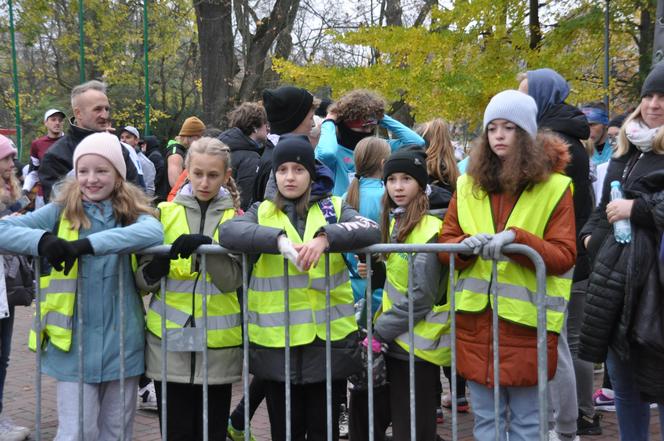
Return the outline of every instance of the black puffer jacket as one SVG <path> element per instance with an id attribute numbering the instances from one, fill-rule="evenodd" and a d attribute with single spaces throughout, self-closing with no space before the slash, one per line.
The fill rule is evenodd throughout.
<path id="1" fill-rule="evenodd" d="M 586 300 L 585 319 L 581 329 L 579 357 L 588 361 L 603 362 L 610 346 L 622 360 L 632 359 L 640 390 L 648 394 L 647 399 L 651 401 L 664 400 L 664 371 L 660 368 L 664 362 L 664 305 L 661 294 L 664 289 L 664 268 L 657 257 L 662 231 L 657 226 L 664 226 L 664 156 L 651 153 L 642 154 L 632 147 L 629 153 L 612 161 L 608 171 L 602 201 L 588 225 L 584 227 L 582 234 L 592 232 L 591 243 L 605 230 L 593 230 L 593 225 L 607 225 L 605 209 L 609 198 L 608 186 L 612 180 L 621 180 L 624 174 L 623 186 L 625 197 L 634 200 L 631 216 L 632 240 L 630 245 L 620 245 L 616 243 L 609 227 L 598 250 L 589 283 Z"/>
<path id="2" fill-rule="evenodd" d="M 571 160 L 565 170 L 565 174 L 572 179 L 574 187 L 573 197 L 577 237 L 579 232 L 590 216 L 593 207 L 592 190 L 589 174 L 589 158 L 581 141 L 587 139 L 590 134 L 590 129 L 585 115 L 577 108 L 565 103 L 551 106 L 538 120 L 538 128 L 543 129 L 550 129 L 563 139 L 569 146 Z M 590 265 L 586 252 L 577 238 L 577 259 L 573 277 L 574 282 L 586 280 L 590 272 Z"/>
<path id="3" fill-rule="evenodd" d="M 76 126 L 72 118 L 68 133 L 49 148 L 43 158 L 38 172 L 44 193 L 45 202 L 49 200 L 53 186 L 73 169 L 73 154 L 76 147 L 84 138 L 96 132 Z M 133 163 L 129 157 L 127 149 L 123 148 L 122 150 L 126 165 L 126 173 L 127 181 L 139 186 L 138 173 Z"/>
<path id="4" fill-rule="evenodd" d="M 254 141 L 243 133 L 241 129 L 234 127 L 221 133 L 218 138 L 230 148 L 231 152 L 231 157 L 232 175 L 237 185 L 240 192 L 242 210 L 247 210 L 253 198 L 254 189 L 257 179 L 257 174 L 261 158 L 259 145 Z"/>

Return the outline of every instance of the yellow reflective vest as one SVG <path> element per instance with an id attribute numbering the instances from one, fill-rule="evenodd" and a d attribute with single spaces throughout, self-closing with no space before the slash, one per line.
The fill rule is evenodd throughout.
<path id="1" fill-rule="evenodd" d="M 531 327 L 537 327 L 536 299 L 537 283 L 534 271 L 511 261 L 500 261 L 497 265 L 498 316 L 505 320 Z M 536 185 L 529 190 L 523 191 L 508 219 L 505 228 L 518 227 L 542 238 L 551 215 L 569 187 L 572 179 L 554 172 L 547 180 Z M 464 233 L 471 235 L 482 233 L 495 234 L 489 194 L 481 191 L 474 195 L 472 177 L 462 174 L 457 183 L 457 203 L 459 224 Z M 494 309 L 493 299 L 490 295 L 490 288 L 492 277 L 492 261 L 477 258 L 472 265 L 460 272 L 456 289 L 456 307 L 457 311 L 474 312 L 483 311 L 489 302 Z M 564 314 L 570 293 L 573 269 L 560 276 L 546 276 L 546 306 L 547 330 L 559 333 L 564 323 Z"/>
<path id="2" fill-rule="evenodd" d="M 431 363 L 442 366 L 450 364 L 450 328 L 449 301 L 442 305 L 434 305 L 430 312 L 414 325 L 414 352 L 416 356 Z M 389 311 L 394 303 L 398 302 L 408 295 L 409 266 L 407 253 L 390 253 L 386 263 L 387 278 L 383 295 L 382 308 L 384 312 Z M 430 215 L 425 215 L 418 224 L 408 235 L 404 243 L 409 244 L 421 244 L 428 243 L 441 230 L 442 220 Z M 405 350 L 409 351 L 409 335 L 406 331 L 395 339 L 395 343 Z M 393 219 L 389 230 L 391 234 L 395 223 Z"/>
<path id="3" fill-rule="evenodd" d="M 44 348 L 48 340 L 54 346 L 67 353 L 71 348 L 73 317 L 76 300 L 78 265 L 78 258 L 68 275 L 53 269 L 49 275 L 40 277 L 40 319 L 41 323 L 40 346 Z M 57 237 L 69 241 L 77 240 L 79 236 L 78 230 L 72 230 L 71 225 L 67 219 L 62 215 L 58 226 Z M 37 318 L 35 317 L 29 336 L 29 348 L 35 352 L 37 345 L 36 322 Z"/>
<path id="4" fill-rule="evenodd" d="M 205 281 L 200 281 L 200 272 L 192 272 L 192 257 L 184 259 L 171 260 L 170 269 L 166 279 L 166 298 L 165 313 L 160 291 L 153 296 L 147 313 L 146 322 L 148 330 L 161 339 L 161 328 L 162 316 L 166 317 L 166 329 L 182 328 L 191 325 L 192 319 L 200 328 L 203 319 L 202 303 L 204 291 L 204 283 L 208 283 L 207 292 L 207 347 L 218 348 L 238 346 L 242 343 L 241 312 L 236 292 L 220 292 L 212 282 L 208 273 Z M 164 244 L 171 244 L 181 235 L 190 233 L 184 206 L 176 203 L 164 202 L 159 204 L 160 219 L 164 227 Z M 232 207 L 223 212 L 220 224 L 234 217 L 235 211 Z M 212 237 L 218 242 L 218 228 Z"/>
<path id="5" fill-rule="evenodd" d="M 298 346 L 310 343 L 316 338 L 326 340 L 326 305 L 325 264 L 323 255 L 317 266 L 306 272 L 300 272 L 292 263 L 288 262 L 288 284 L 289 302 L 287 310 L 284 301 L 284 293 L 286 285 L 284 274 L 284 257 L 278 254 L 262 254 L 255 265 L 249 286 L 248 297 L 249 321 L 248 325 L 250 341 L 258 345 L 275 348 L 285 347 L 285 326 L 287 313 L 290 320 L 290 346 Z M 348 271 L 340 253 L 330 253 L 329 257 L 330 293 L 331 341 L 340 341 L 358 328 L 354 316 L 354 300 Z M 305 243 L 311 240 L 319 229 L 328 223 L 318 205 L 312 205 L 308 212 L 304 234 L 301 238 L 288 218 L 274 203 L 266 200 L 258 208 L 258 224 L 285 230 L 288 237 L 295 244 Z M 341 212 L 341 198 L 331 197 L 336 214 Z"/>

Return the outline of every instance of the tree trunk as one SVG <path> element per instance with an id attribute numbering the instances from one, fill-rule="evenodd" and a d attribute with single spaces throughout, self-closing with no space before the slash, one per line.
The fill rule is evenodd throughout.
<path id="1" fill-rule="evenodd" d="M 385 22 L 387 26 L 403 26 L 402 15 L 402 8 L 399 0 L 387 0 L 385 10 Z"/>
<path id="2" fill-rule="evenodd" d="M 542 38 L 539 16 L 539 0 L 529 0 L 529 7 L 530 11 L 529 16 L 530 43 L 529 46 L 532 51 L 538 48 L 541 42 Z"/>
<path id="3" fill-rule="evenodd" d="M 198 38 L 200 53 L 203 111 L 203 121 L 209 125 L 223 128 L 226 114 L 234 107 L 233 80 L 237 70 L 237 62 L 234 52 L 234 39 L 232 23 L 232 5 L 231 0 L 194 0 L 198 31 Z"/>

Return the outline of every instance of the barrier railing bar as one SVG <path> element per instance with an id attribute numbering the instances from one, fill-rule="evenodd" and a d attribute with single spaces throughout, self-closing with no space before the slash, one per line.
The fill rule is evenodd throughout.
<path id="1" fill-rule="evenodd" d="M 326 378 L 326 416 L 327 422 L 326 426 L 327 432 L 327 441 L 333 441 L 333 425 L 332 410 L 333 403 L 332 396 L 331 343 L 331 301 L 330 278 L 330 257 L 328 252 L 324 252 L 325 276 L 326 304 L 325 314 L 326 320 L 325 362 Z"/>
<path id="2" fill-rule="evenodd" d="M 365 261 L 367 265 L 367 289 L 365 294 L 366 300 L 366 304 L 367 336 L 368 344 L 366 349 L 367 353 L 367 381 L 368 419 L 368 431 L 369 441 L 374 441 L 375 437 L 374 418 L 374 404 L 373 357 L 372 343 L 373 339 L 373 310 L 372 303 L 373 297 L 372 276 L 372 271 L 371 253 L 367 252 L 365 255 Z"/>
<path id="3" fill-rule="evenodd" d="M 290 361 L 290 311 L 288 307 L 289 303 L 289 288 L 288 265 L 288 260 L 284 258 L 284 301 L 285 323 L 285 345 L 284 349 L 285 363 L 284 361 L 285 377 L 284 379 L 285 383 L 285 425 L 286 433 L 285 435 L 286 441 L 291 441 L 291 394 Z M 250 399 L 247 395 L 246 400 Z"/>
<path id="4" fill-rule="evenodd" d="M 82 293 L 82 263 L 80 258 L 78 261 L 77 286 L 77 293 L 76 297 L 77 303 L 77 319 L 78 327 L 77 332 L 78 342 L 77 346 L 78 352 L 78 368 L 79 372 L 78 381 L 78 437 L 79 441 L 84 441 L 84 377 L 83 338 L 83 300 L 84 296 L 79 294 Z"/>
<path id="5" fill-rule="evenodd" d="M 456 291 L 455 270 L 455 253 L 451 253 L 449 267 L 449 284 L 447 294 L 450 305 L 451 328 L 450 329 L 451 337 L 450 341 L 451 367 L 451 388 L 452 418 L 452 441 L 458 441 L 458 427 L 457 402 L 456 398 L 458 393 L 457 388 L 456 351 L 456 330 L 455 295 Z"/>
<path id="6" fill-rule="evenodd" d="M 167 441 L 167 361 L 167 340 L 166 313 L 161 313 L 161 334 L 162 338 L 161 342 L 162 358 L 161 368 L 162 372 L 161 389 L 161 402 L 162 406 L 161 411 L 161 433 L 163 441 Z M 162 311 L 167 311 L 166 300 L 166 277 L 162 277 L 160 280 L 160 286 Z"/>
<path id="7" fill-rule="evenodd" d="M 248 257 L 246 253 L 242 253 L 242 311 L 243 343 L 243 386 L 244 408 L 244 441 L 250 441 L 250 417 L 249 382 L 249 353 L 248 310 Z"/>
<path id="8" fill-rule="evenodd" d="M 118 274 L 118 285 L 119 316 L 120 326 L 119 333 L 120 371 L 120 398 L 122 405 L 122 429 L 120 437 L 120 441 L 124 441 L 126 436 L 125 431 L 126 430 L 125 417 L 126 404 L 125 397 L 125 340 L 125 321 L 124 276 L 123 260 L 128 256 L 119 255 L 117 260 Z"/>
<path id="9" fill-rule="evenodd" d="M 410 295 L 413 284 L 413 274 L 414 268 L 413 253 L 408 253 L 408 326 L 409 348 L 409 388 L 410 410 L 410 435 L 411 441 L 417 441 L 416 422 L 416 416 L 417 412 L 416 405 L 415 376 L 414 372 L 415 366 L 415 359 L 414 348 L 415 344 L 414 339 L 414 313 L 413 296 Z"/>
<path id="10" fill-rule="evenodd" d="M 41 319 L 41 285 L 40 281 L 42 268 L 40 257 L 34 257 L 35 266 L 36 288 L 36 311 L 34 320 L 34 324 L 36 333 L 36 379 L 36 397 L 35 422 L 36 440 L 41 441 L 41 413 L 42 391 L 41 364 L 42 366 L 41 351 L 42 340 L 41 337 L 42 326 Z"/>
<path id="11" fill-rule="evenodd" d="M 208 408 L 209 399 L 208 382 L 208 343 L 207 339 L 208 327 L 208 320 L 207 301 L 209 284 L 207 280 L 206 261 L 206 254 L 201 254 L 201 269 L 199 275 L 199 282 L 202 278 L 203 286 L 202 306 L 203 324 L 203 397 L 203 441 L 208 441 L 209 437 L 208 423 L 209 419 Z M 195 301 L 194 303 L 194 310 L 191 315 L 195 316 Z"/>

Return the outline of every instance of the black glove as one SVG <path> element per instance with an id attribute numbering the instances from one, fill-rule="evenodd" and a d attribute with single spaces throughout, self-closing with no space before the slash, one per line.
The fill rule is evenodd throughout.
<path id="1" fill-rule="evenodd" d="M 69 242 L 73 249 L 76 257 L 86 254 L 94 254 L 94 251 L 92 247 L 91 243 L 89 239 L 85 238 L 86 239 L 81 239 Z"/>
<path id="2" fill-rule="evenodd" d="M 64 264 L 64 274 L 67 275 L 73 266 L 77 256 L 74 248 L 71 243 L 50 233 L 46 233 L 41 238 L 38 244 L 38 251 L 39 255 L 45 257 L 55 270 L 59 271 L 63 271 L 63 262 Z"/>
<path id="3" fill-rule="evenodd" d="M 168 256 L 154 256 L 154 258 L 144 267 L 143 272 L 147 283 L 151 284 L 157 281 L 168 274 L 170 270 L 170 260 Z"/>
<path id="4" fill-rule="evenodd" d="M 174 241 L 171 247 L 169 255 L 170 259 L 177 259 L 178 255 L 182 258 L 189 258 L 194 251 L 201 245 L 208 245 L 212 243 L 212 238 L 201 234 L 183 234 Z"/>

